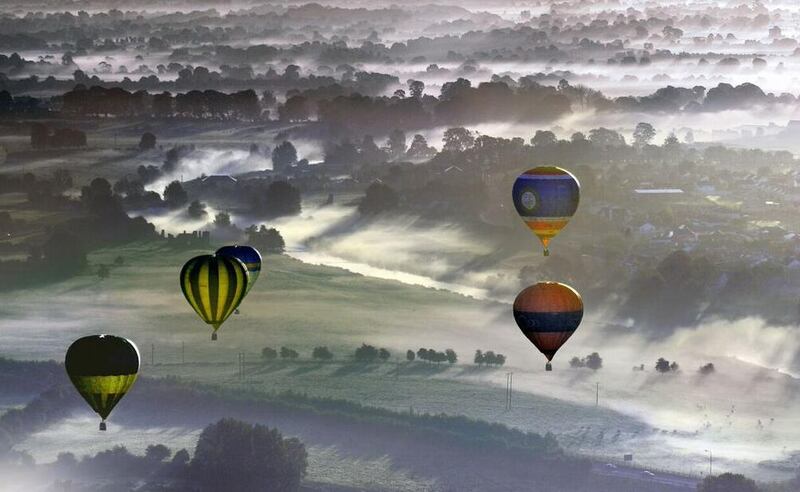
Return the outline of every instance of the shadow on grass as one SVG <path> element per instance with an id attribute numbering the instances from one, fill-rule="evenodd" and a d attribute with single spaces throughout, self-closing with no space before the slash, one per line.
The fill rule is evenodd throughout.
<path id="1" fill-rule="evenodd" d="M 501 367 L 491 366 L 484 366 L 471 365 L 465 366 L 455 375 L 457 376 L 469 376 L 474 375 L 489 374 L 497 371 Z"/>
<path id="2" fill-rule="evenodd" d="M 348 363 L 343 365 L 334 371 L 330 376 L 337 377 L 371 373 L 381 367 L 381 364 L 371 363 Z"/>
<path id="3" fill-rule="evenodd" d="M 318 362 L 313 362 L 309 363 L 300 365 L 289 372 L 290 375 L 295 376 L 306 374 L 320 369 L 324 366 L 324 363 Z"/>
<path id="4" fill-rule="evenodd" d="M 259 364 L 256 368 L 248 371 L 248 375 L 252 375 L 267 374 L 277 372 L 287 368 L 292 363 L 287 361 L 272 361 Z"/>
<path id="5" fill-rule="evenodd" d="M 390 373 L 393 375 L 398 374 L 401 376 L 432 376 L 447 371 L 450 366 L 449 364 L 440 364 L 416 363 L 412 362 L 399 366 Z"/>

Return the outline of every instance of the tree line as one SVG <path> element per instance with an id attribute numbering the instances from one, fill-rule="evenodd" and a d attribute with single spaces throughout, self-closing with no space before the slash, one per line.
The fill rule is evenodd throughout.
<path id="1" fill-rule="evenodd" d="M 451 348 L 440 351 L 430 348 L 420 348 L 416 351 L 409 349 L 405 355 L 407 363 L 418 360 L 437 365 L 443 362 L 454 364 L 458 362 L 458 354 Z M 387 349 L 374 346 L 363 342 L 362 345 L 354 350 L 351 358 L 358 363 L 387 362 L 391 357 L 391 352 Z M 278 350 L 271 347 L 263 347 L 261 354 L 263 360 L 270 361 L 280 358 L 286 360 L 294 360 L 299 358 L 300 354 L 296 350 L 286 347 L 282 347 Z M 506 356 L 492 351 L 477 350 L 474 357 L 473 362 L 478 365 L 501 366 L 506 363 Z M 312 360 L 329 361 L 334 359 L 334 353 L 326 346 L 317 346 L 312 349 L 311 356 Z"/>

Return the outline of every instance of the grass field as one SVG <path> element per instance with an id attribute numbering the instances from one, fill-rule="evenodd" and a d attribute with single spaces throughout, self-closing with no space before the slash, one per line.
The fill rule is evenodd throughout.
<path id="1" fill-rule="evenodd" d="M 585 349 L 592 330 L 591 321 L 559 357 L 554 374 L 542 372 L 542 360 L 510 322 L 506 305 L 476 300 L 442 291 L 360 276 L 340 269 L 309 265 L 285 256 L 265 256 L 262 277 L 236 314 L 221 328 L 219 342 L 210 342 L 211 329 L 200 321 L 182 297 L 176 278 L 184 261 L 205 251 L 173 251 L 156 242 L 97 251 L 89 256 L 90 268 L 82 275 L 49 286 L 0 293 L 0 355 L 20 359 L 61 359 L 71 340 L 91 333 L 112 333 L 128 337 L 138 344 L 144 364 L 142 374 L 150 376 L 170 375 L 224 386 L 237 385 L 249 393 L 290 390 L 346 399 L 397 410 L 457 414 L 498 422 L 535 432 L 554 432 L 568 451 L 596 456 L 609 461 L 635 450 L 638 464 L 690 473 L 702 471 L 709 440 L 715 449 L 715 467 L 734 469 L 756 476 L 779 478 L 787 474 L 757 467 L 758 460 L 780 459 L 791 450 L 793 418 L 787 411 L 770 412 L 778 403 L 768 389 L 794 385 L 785 375 L 752 373 L 753 389 L 745 392 L 735 380 L 717 379 L 715 384 L 701 385 L 690 375 L 661 379 L 651 374 L 638 374 L 613 361 L 600 373 L 566 370 L 567 359 Z M 405 363 L 405 351 L 421 347 L 455 349 L 461 360 L 452 367 Z M 352 364 L 349 355 L 363 342 L 388 348 L 393 355 L 389 363 L 363 366 Z M 476 369 L 471 363 L 472 353 L 479 348 L 499 351 L 509 356 L 509 366 L 498 370 Z M 264 346 L 292 348 L 300 352 L 301 361 L 262 363 L 260 353 Z M 331 364 L 308 361 L 313 346 L 327 345 L 337 357 Z M 511 411 L 504 410 L 506 371 L 513 371 L 516 390 Z M 110 278 L 101 280 L 93 273 L 100 264 L 111 265 L 119 255 L 125 260 L 123 266 L 112 266 Z M 781 426 L 756 432 L 755 419 L 777 417 Z M 247 361 L 246 382 L 240 382 L 236 375 L 238 354 L 244 353 Z M 733 403 L 740 409 L 730 425 L 721 419 Z M 717 364 L 722 374 L 735 374 L 742 366 Z M 595 381 L 602 383 L 601 406 L 595 409 Z M 713 419 L 715 427 L 708 432 L 700 426 Z M 753 393 L 763 397 L 752 403 Z"/>

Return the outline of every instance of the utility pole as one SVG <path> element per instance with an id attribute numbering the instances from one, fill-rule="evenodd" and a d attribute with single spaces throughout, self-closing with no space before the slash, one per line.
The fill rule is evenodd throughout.
<path id="1" fill-rule="evenodd" d="M 599 382 L 597 382 L 596 385 L 596 407 L 599 407 Z"/>
<path id="2" fill-rule="evenodd" d="M 506 393 L 505 410 L 511 410 L 513 387 L 513 372 L 506 373 L 507 378 L 506 385 Z"/>
<path id="3" fill-rule="evenodd" d="M 709 454 L 709 476 L 712 476 L 713 472 L 713 454 L 711 450 L 704 450 L 705 452 Z"/>
<path id="4" fill-rule="evenodd" d="M 155 352 L 154 344 L 151 344 L 151 366 L 154 366 L 154 350 Z"/>
<path id="5" fill-rule="evenodd" d="M 245 353 L 243 352 L 239 352 L 238 355 L 238 372 L 237 376 L 240 381 L 244 381 L 245 379 Z"/>

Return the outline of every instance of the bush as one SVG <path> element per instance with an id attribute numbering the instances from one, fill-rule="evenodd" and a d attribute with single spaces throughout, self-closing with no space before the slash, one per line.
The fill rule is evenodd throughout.
<path id="1" fill-rule="evenodd" d="M 707 363 L 699 368 L 698 372 L 703 375 L 709 375 L 715 372 L 715 367 L 713 363 Z"/>
<path id="2" fill-rule="evenodd" d="M 718 476 L 709 476 L 704 478 L 697 488 L 698 492 L 759 492 L 759 489 L 754 481 L 740 474 L 724 473 Z"/>
<path id="3" fill-rule="evenodd" d="M 670 362 L 667 360 L 663 358 L 659 358 L 656 363 L 655 368 L 658 372 L 663 374 L 666 373 L 670 372 Z"/>
<path id="4" fill-rule="evenodd" d="M 264 347 L 262 350 L 262 358 L 266 360 L 273 360 L 277 358 L 278 356 L 278 352 L 274 349 L 270 347 Z"/>
<path id="5" fill-rule="evenodd" d="M 315 347 L 312 352 L 312 358 L 320 360 L 329 360 L 333 359 L 333 355 L 330 351 L 326 346 L 321 346 L 319 347 Z"/>
<path id="6" fill-rule="evenodd" d="M 263 224 L 258 228 L 254 225 L 247 229 L 248 239 L 248 243 L 262 252 L 276 254 L 283 254 L 285 247 L 285 243 L 278 229 L 272 228 L 267 229 Z"/>
<path id="7" fill-rule="evenodd" d="M 280 357 L 283 359 L 295 359 L 299 357 L 299 356 L 298 352 L 292 349 L 290 349 L 286 347 L 281 347 L 280 352 Z"/>
<path id="8" fill-rule="evenodd" d="M 378 214 L 392 209 L 396 208 L 399 202 L 399 198 L 397 192 L 390 187 L 384 184 L 376 182 L 371 184 L 367 189 L 364 197 L 359 204 L 358 209 L 361 214 L 368 215 Z"/>
<path id="9" fill-rule="evenodd" d="M 139 149 L 143 151 L 148 150 L 155 148 L 157 140 L 155 135 L 149 132 L 145 132 L 141 137 L 139 145 Z"/>

